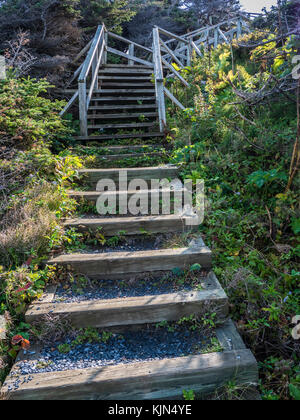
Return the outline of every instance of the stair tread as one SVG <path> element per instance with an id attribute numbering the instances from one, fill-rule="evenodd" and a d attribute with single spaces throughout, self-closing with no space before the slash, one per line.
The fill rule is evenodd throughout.
<path id="1" fill-rule="evenodd" d="M 119 297 L 108 299 L 90 299 L 78 302 L 59 302 L 55 301 L 55 293 L 51 290 L 45 292 L 41 302 L 30 305 L 26 314 L 26 322 L 32 323 L 37 321 L 50 312 L 54 315 L 73 317 L 72 325 L 82 328 L 86 326 L 99 328 L 119 326 L 125 326 L 143 324 L 151 324 L 165 320 L 167 316 L 168 321 L 175 320 L 188 314 L 193 315 L 202 310 L 208 301 L 219 305 L 220 314 L 225 317 L 228 315 L 228 299 L 225 293 L 213 272 L 211 272 L 201 279 L 203 286 L 202 290 L 179 291 L 174 290 L 164 294 L 152 294 L 141 296 L 135 296 Z"/>
<path id="2" fill-rule="evenodd" d="M 118 134 L 112 134 L 106 135 L 108 134 L 102 135 L 92 136 L 92 135 L 87 137 L 81 136 L 76 137 L 77 140 L 86 141 L 108 140 L 121 139 L 132 139 L 160 137 L 165 137 L 165 134 L 160 132 L 150 132 L 148 133 L 138 133 Z"/>
<path id="3" fill-rule="evenodd" d="M 142 114 L 145 117 L 156 117 L 158 116 L 158 112 L 153 112 L 151 113 L 134 113 L 130 114 L 126 113 L 112 114 L 100 114 L 96 115 L 88 114 L 87 117 L 89 119 L 116 119 L 121 118 L 119 119 L 128 118 L 140 118 Z"/>
<path id="4" fill-rule="evenodd" d="M 7 378 L 2 390 L 3 394 L 8 393 L 11 400 L 57 400 L 91 399 L 110 400 L 147 400 L 172 398 L 173 399 L 182 398 L 182 389 L 187 386 L 202 395 L 214 392 L 216 388 L 234 379 L 236 385 L 246 386 L 258 383 L 258 370 L 256 361 L 250 350 L 246 349 L 232 322 L 227 324 L 223 327 L 219 328 L 216 333 L 219 341 L 225 350 L 221 352 L 160 359 L 151 361 L 146 360 L 127 364 L 117 364 L 93 368 L 79 369 L 24 375 L 19 386 L 15 387 L 16 378 L 11 374 Z M 18 364 L 22 363 L 22 359 L 14 365 L 13 371 L 18 369 Z M 32 358 L 37 361 L 38 355 L 38 350 Z"/>
<path id="5" fill-rule="evenodd" d="M 89 110 L 117 110 L 138 109 L 146 109 L 157 108 L 157 105 L 155 104 L 145 104 L 143 105 L 130 104 L 126 105 L 109 105 L 95 106 L 91 106 L 90 105 Z"/>
<path id="6" fill-rule="evenodd" d="M 151 122 L 149 123 L 141 123 L 115 124 L 103 124 L 97 125 L 99 124 L 93 125 L 88 125 L 88 129 L 107 129 L 130 128 L 135 128 L 150 127 L 154 127 L 158 124 L 153 123 L 155 122 Z"/>

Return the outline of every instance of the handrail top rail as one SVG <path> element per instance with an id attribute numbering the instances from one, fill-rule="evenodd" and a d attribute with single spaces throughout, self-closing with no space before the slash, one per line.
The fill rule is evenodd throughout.
<path id="1" fill-rule="evenodd" d="M 239 17 L 232 18 L 222 22 L 215 25 L 205 27 L 194 31 L 190 33 L 188 33 L 182 36 L 188 38 L 199 35 L 200 34 L 209 30 L 218 29 L 222 26 L 228 23 L 234 23 L 237 21 L 238 21 L 242 20 L 242 16 L 237 16 Z"/>
<path id="2" fill-rule="evenodd" d="M 80 74 L 78 80 L 81 83 L 85 83 L 92 64 L 92 61 L 94 57 L 100 40 L 103 34 L 104 30 L 106 30 L 105 25 L 103 24 L 98 26 L 97 30 L 92 42 L 90 49 L 86 58 L 83 64 L 83 66 Z"/>

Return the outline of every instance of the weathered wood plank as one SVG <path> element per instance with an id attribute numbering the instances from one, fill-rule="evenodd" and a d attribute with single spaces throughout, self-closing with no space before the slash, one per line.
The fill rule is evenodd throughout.
<path id="1" fill-rule="evenodd" d="M 151 68 L 153 68 L 153 63 L 150 62 L 142 59 L 135 56 L 130 55 L 122 52 L 113 48 L 109 47 L 108 46 L 107 51 L 111 53 L 122 57 L 128 59 L 132 60 L 132 61 L 147 65 Z"/>
<path id="2" fill-rule="evenodd" d="M 146 181 L 156 180 L 157 179 L 161 180 L 166 178 L 171 180 L 178 178 L 179 174 L 179 169 L 175 166 L 171 165 L 169 166 L 138 168 L 129 168 L 125 169 L 120 168 L 104 169 L 82 169 L 78 171 L 80 176 L 84 176 L 84 180 L 85 184 L 95 189 L 98 182 L 102 179 L 109 179 L 113 180 L 118 187 L 120 176 L 124 175 L 126 170 L 126 174 L 128 181 L 135 179 L 142 179 Z"/>
<path id="3" fill-rule="evenodd" d="M 100 119 L 106 120 L 113 119 L 129 119 L 133 118 L 138 119 L 142 116 L 146 118 L 150 118 L 157 117 L 159 113 L 155 112 L 147 112 L 143 113 L 130 113 L 110 114 L 99 114 L 93 115 L 91 114 L 87 115 L 88 119 L 95 119 L 93 120 Z"/>
<path id="4" fill-rule="evenodd" d="M 75 370 L 71 371 L 44 373 L 32 375 L 32 380 L 23 382 L 19 389 L 9 393 L 8 386 L 13 383 L 13 378 L 9 377 L 2 389 L 3 394 L 7 393 L 12 400 L 92 400 L 137 400 L 160 399 L 182 397 L 183 389 L 191 389 L 203 395 L 213 392 L 230 381 L 234 381 L 236 385 L 245 385 L 258 383 L 258 371 L 256 361 L 249 350 L 238 350 L 233 352 L 215 353 L 171 359 L 156 360 L 152 362 L 144 362 L 125 365 L 110 366 L 94 369 Z"/>
<path id="5" fill-rule="evenodd" d="M 156 109 L 158 105 L 154 104 L 147 104 L 139 105 L 134 104 L 122 105 L 118 104 L 120 105 L 109 105 L 95 106 L 91 106 L 89 107 L 89 111 L 93 110 L 97 111 L 97 110 L 101 111 L 110 110 L 119 110 L 117 111 L 124 110 L 134 110 L 138 109 L 142 110 L 147 109 Z"/>
<path id="6" fill-rule="evenodd" d="M 68 319 L 74 327 L 79 328 L 91 327 L 100 328 L 123 327 L 127 326 L 157 323 L 163 321 L 175 321 L 193 315 L 202 314 L 207 309 L 212 310 L 218 314 L 218 320 L 225 319 L 228 314 L 228 299 L 222 288 L 214 289 L 211 287 L 206 290 L 199 291 L 183 292 L 153 296 L 136 297 L 117 299 L 103 301 L 99 300 L 95 301 L 89 301 L 73 304 L 64 303 L 46 304 L 41 305 L 38 303 L 31 305 L 26 314 L 26 322 L 30 323 L 35 322 L 42 322 L 44 316 L 50 313 L 55 316 L 63 317 Z"/>
<path id="7" fill-rule="evenodd" d="M 183 232 L 187 230 L 191 230 L 192 227 L 186 226 L 185 219 L 177 215 L 161 215 L 161 216 L 127 217 L 117 218 L 119 217 L 111 218 L 78 219 L 70 220 L 66 220 L 65 225 L 66 227 L 75 228 L 81 231 L 89 231 L 98 230 L 101 226 L 101 232 L 106 236 L 114 236 L 121 231 L 125 231 L 127 235 L 140 235 L 145 232 L 154 233 L 179 232 Z"/>
<path id="8" fill-rule="evenodd" d="M 122 252 L 117 252 L 97 254 L 78 254 L 62 255 L 52 259 L 47 262 L 51 265 L 55 264 L 73 268 L 77 272 L 84 275 L 95 278 L 112 278 L 116 275 L 121 275 L 125 273 L 137 273 L 161 271 L 170 271 L 176 268 L 186 269 L 197 262 L 205 269 L 210 269 L 212 265 L 212 254 L 210 249 L 206 247 L 198 249 L 181 248 L 179 249 L 165 249 L 150 251 Z"/>
<path id="9" fill-rule="evenodd" d="M 155 123 L 153 122 L 149 122 L 151 123 L 127 123 L 121 124 L 102 124 L 88 125 L 88 129 L 90 130 L 95 129 L 111 129 L 130 128 L 142 128 L 155 127 Z"/>
<path id="10" fill-rule="evenodd" d="M 102 135 L 80 136 L 76 137 L 77 140 L 84 141 L 111 140 L 118 139 L 129 139 L 154 138 L 165 137 L 165 133 L 155 132 L 148 132 L 146 133 L 145 132 L 141 133 L 119 134 Z"/>

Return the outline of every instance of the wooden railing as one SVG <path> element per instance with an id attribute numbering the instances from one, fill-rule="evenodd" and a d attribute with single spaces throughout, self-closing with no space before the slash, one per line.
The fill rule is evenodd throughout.
<path id="1" fill-rule="evenodd" d="M 119 56 L 127 60 L 129 67 L 137 63 L 154 69 L 154 74 L 156 95 L 159 117 L 160 130 L 163 131 L 166 124 L 165 96 L 181 109 L 185 109 L 184 105 L 166 88 L 165 81 L 171 77 L 177 78 L 185 87 L 189 87 L 189 83 L 185 80 L 180 71 L 191 64 L 193 53 L 199 56 L 203 56 L 203 51 L 211 46 L 216 47 L 221 43 L 231 43 L 234 38 L 238 38 L 245 32 L 251 32 L 243 16 L 239 16 L 234 19 L 228 20 L 219 24 L 199 29 L 181 36 L 172 33 L 156 26 L 153 30 L 153 49 L 149 48 L 108 31 L 103 23 L 99 26 L 93 39 L 78 55 L 74 60 L 74 63 L 87 54 L 84 61 L 74 74 L 70 82 L 78 81 L 78 89 L 61 113 L 63 116 L 78 99 L 79 103 L 80 132 L 82 137 L 88 137 L 87 117 L 89 105 L 95 91 L 99 91 L 99 69 L 101 65 L 107 64 L 108 53 Z M 125 43 L 126 47 L 118 49 L 112 47 L 108 44 L 110 38 L 118 42 L 119 46 Z"/>

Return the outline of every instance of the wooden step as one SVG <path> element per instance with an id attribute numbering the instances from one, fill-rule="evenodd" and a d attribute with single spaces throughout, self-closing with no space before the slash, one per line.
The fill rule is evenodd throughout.
<path id="1" fill-rule="evenodd" d="M 99 70 L 99 74 L 111 74 L 115 75 L 120 74 L 145 75 L 149 75 L 150 77 L 153 73 L 155 71 L 151 68 L 142 67 L 138 68 L 139 67 L 135 67 L 123 66 L 125 67 L 105 68 L 100 68 Z"/>
<path id="2" fill-rule="evenodd" d="M 152 89 L 153 91 L 153 83 L 149 82 L 137 83 L 136 81 L 135 83 L 126 81 L 122 82 L 121 81 L 117 82 L 111 82 L 105 81 L 105 82 L 101 84 L 101 91 L 105 91 L 104 92 L 108 89 L 115 88 L 121 88 L 119 89 L 130 88 L 140 90 Z"/>
<path id="3" fill-rule="evenodd" d="M 101 161 L 105 162 L 106 161 L 112 162 L 113 161 L 121 161 L 127 159 L 134 159 L 147 157 L 149 158 L 153 158 L 161 156 L 161 157 L 165 156 L 163 152 L 144 152 L 140 153 L 130 153 L 126 154 L 108 155 L 98 156 L 97 159 L 100 163 L 101 165 Z"/>
<path id="4" fill-rule="evenodd" d="M 81 136 L 75 137 L 76 140 L 85 141 L 95 141 L 112 140 L 131 139 L 152 138 L 158 138 L 165 137 L 165 133 L 155 132 L 144 132 L 143 133 L 139 133 L 117 134 L 111 134 L 99 135 L 93 135 L 86 137 Z"/>
<path id="5" fill-rule="evenodd" d="M 155 127 L 156 125 L 152 122 L 148 123 L 134 123 L 114 124 L 106 124 L 88 125 L 88 129 L 90 130 L 94 130 L 99 129 L 99 130 L 104 129 L 125 129 L 146 128 Z"/>
<path id="6" fill-rule="evenodd" d="M 165 149 L 159 144 L 142 144 L 138 145 L 131 145 L 117 146 L 119 145 L 114 146 L 100 147 L 98 150 L 98 154 L 104 156 L 108 154 L 119 154 L 133 152 L 145 152 L 164 151 Z M 74 153 L 78 153 L 77 152 L 73 150 Z"/>
<path id="7" fill-rule="evenodd" d="M 125 102 L 129 101 L 136 102 L 140 101 L 142 102 L 147 101 L 147 102 L 151 101 L 156 103 L 156 98 L 155 96 L 141 97 L 133 97 L 135 96 L 129 97 L 123 97 L 125 96 L 117 97 L 119 96 L 112 97 L 106 96 L 108 97 L 102 96 L 100 97 L 92 97 L 91 102 L 97 101 L 98 102 L 110 102 L 114 101 L 118 103 L 121 102 Z"/>
<path id="8" fill-rule="evenodd" d="M 154 189 L 142 190 L 112 191 L 101 192 L 95 191 L 69 191 L 68 193 L 70 198 L 80 201 L 84 200 L 93 204 L 96 205 L 100 196 L 111 202 L 116 203 L 117 209 L 120 203 L 129 203 L 130 200 L 137 196 L 141 202 L 140 207 L 140 212 L 145 215 L 151 214 L 151 206 L 156 201 L 159 213 L 163 213 L 163 206 L 160 202 L 164 195 L 170 198 L 170 208 L 169 213 L 174 211 L 176 200 L 183 202 L 184 193 L 188 190 L 182 189 L 171 190 L 167 188 L 155 190 Z M 128 213 L 129 216 L 132 213 Z"/>
<path id="9" fill-rule="evenodd" d="M 161 271 L 171 271 L 176 268 L 183 269 L 187 269 L 194 264 L 200 264 L 203 269 L 211 269 L 212 259 L 212 254 L 210 249 L 206 246 L 195 248 L 163 249 L 151 251 L 121 252 L 113 252 L 98 254 L 99 253 L 61 255 L 48 261 L 48 265 L 57 265 L 72 268 L 76 272 L 91 278 L 102 279 L 110 279 L 119 278 L 123 276 L 139 273 Z"/>
<path id="10" fill-rule="evenodd" d="M 111 96 L 115 95 L 119 96 L 126 95 L 126 97 L 132 98 L 136 95 L 154 95 L 155 91 L 152 86 L 149 90 L 149 88 L 139 89 L 121 89 L 123 88 L 117 89 L 112 89 L 106 88 L 108 89 L 102 89 L 98 91 L 95 91 L 92 99 L 93 101 L 96 96 L 97 95 L 106 95 Z"/>
<path id="11" fill-rule="evenodd" d="M 142 168 L 126 168 L 126 174 L 128 182 L 132 181 L 134 179 L 142 179 L 146 181 L 152 181 L 150 180 L 155 179 L 161 180 L 166 178 L 172 180 L 178 178 L 179 174 L 179 169 L 175 166 L 169 165 L 165 166 Z M 97 184 L 99 180 L 104 179 L 110 179 L 114 181 L 119 188 L 119 180 L 121 175 L 122 177 L 124 173 L 124 169 L 120 168 L 113 168 L 111 169 L 82 169 L 78 171 L 79 175 L 84 176 L 84 181 L 85 185 L 95 189 Z"/>
<path id="12" fill-rule="evenodd" d="M 218 314 L 218 320 L 225 319 L 228 315 L 228 299 L 226 295 L 212 271 L 207 277 L 203 279 L 203 289 L 199 291 L 180 292 L 153 296 L 132 297 L 119 299 L 86 301 L 78 303 L 52 303 L 55 297 L 53 290 L 49 290 L 52 300 L 49 302 L 43 303 L 37 302 L 30 306 L 25 317 L 27 323 L 41 322 L 45 316 L 49 315 L 61 317 L 68 320 L 74 327 L 79 328 L 93 327 L 98 328 L 122 327 L 126 326 L 157 323 L 163 321 L 176 321 L 188 316 L 202 314 L 208 306 L 214 312 Z M 45 301 L 49 295 L 45 292 Z"/>
<path id="13" fill-rule="evenodd" d="M 122 76 L 99 76 L 99 80 L 107 81 L 112 82 L 116 81 L 125 82 L 129 81 L 134 81 L 143 82 L 141 81 L 149 82 L 150 79 L 151 81 L 151 77 L 146 75 L 144 76 L 138 76 L 132 75 L 127 76 L 126 75 Z"/>
<path id="14" fill-rule="evenodd" d="M 108 69 L 106 68 L 123 69 L 134 69 L 132 70 L 139 69 L 148 69 L 153 71 L 153 69 L 146 65 L 141 64 L 137 64 L 131 65 L 130 66 L 127 64 L 106 64 L 101 68 Z"/>
<path id="15" fill-rule="evenodd" d="M 105 120 L 116 119 L 138 119 L 142 116 L 146 118 L 154 118 L 158 117 L 158 112 L 148 112 L 144 113 L 134 113 L 130 114 L 126 113 L 110 114 L 98 114 L 92 115 L 94 114 L 88 114 L 87 118 L 90 119 L 101 119 Z"/>
<path id="16" fill-rule="evenodd" d="M 15 364 L 12 373 L 8 376 L 2 389 L 2 396 L 13 400 L 129 400 L 182 399 L 183 390 L 192 390 L 198 395 L 203 397 L 232 382 L 237 386 L 246 386 L 258 384 L 258 370 L 256 360 L 250 351 L 246 349 L 233 324 L 230 321 L 217 331 L 217 336 L 220 343 L 224 347 L 224 352 L 205 354 L 135 363 L 123 365 L 117 365 L 95 368 L 46 373 L 23 376 L 18 387 L 14 386 L 15 379 L 13 375 L 18 373 L 18 365 L 21 361 Z M 33 357 L 38 361 L 38 353 Z"/>
<path id="17" fill-rule="evenodd" d="M 101 111 L 114 110 L 120 112 L 118 111 L 125 110 L 135 110 L 139 109 L 140 110 L 157 109 L 157 105 L 155 104 L 147 104 L 141 105 L 133 104 L 129 104 L 127 105 L 109 105 L 95 106 L 91 106 L 89 107 L 89 111 L 93 110 L 97 111 L 97 110 Z"/>
<path id="18" fill-rule="evenodd" d="M 178 215 L 162 215 L 160 216 L 150 216 L 111 218 L 88 218 L 70 219 L 66 220 L 64 224 L 66 228 L 75 228 L 80 231 L 95 231 L 101 229 L 101 231 L 105 237 L 113 236 L 117 235 L 120 231 L 125 231 L 126 235 L 140 235 L 146 232 L 151 233 L 185 232 L 194 229 L 198 229 L 198 227 L 187 226 L 185 218 Z"/>

